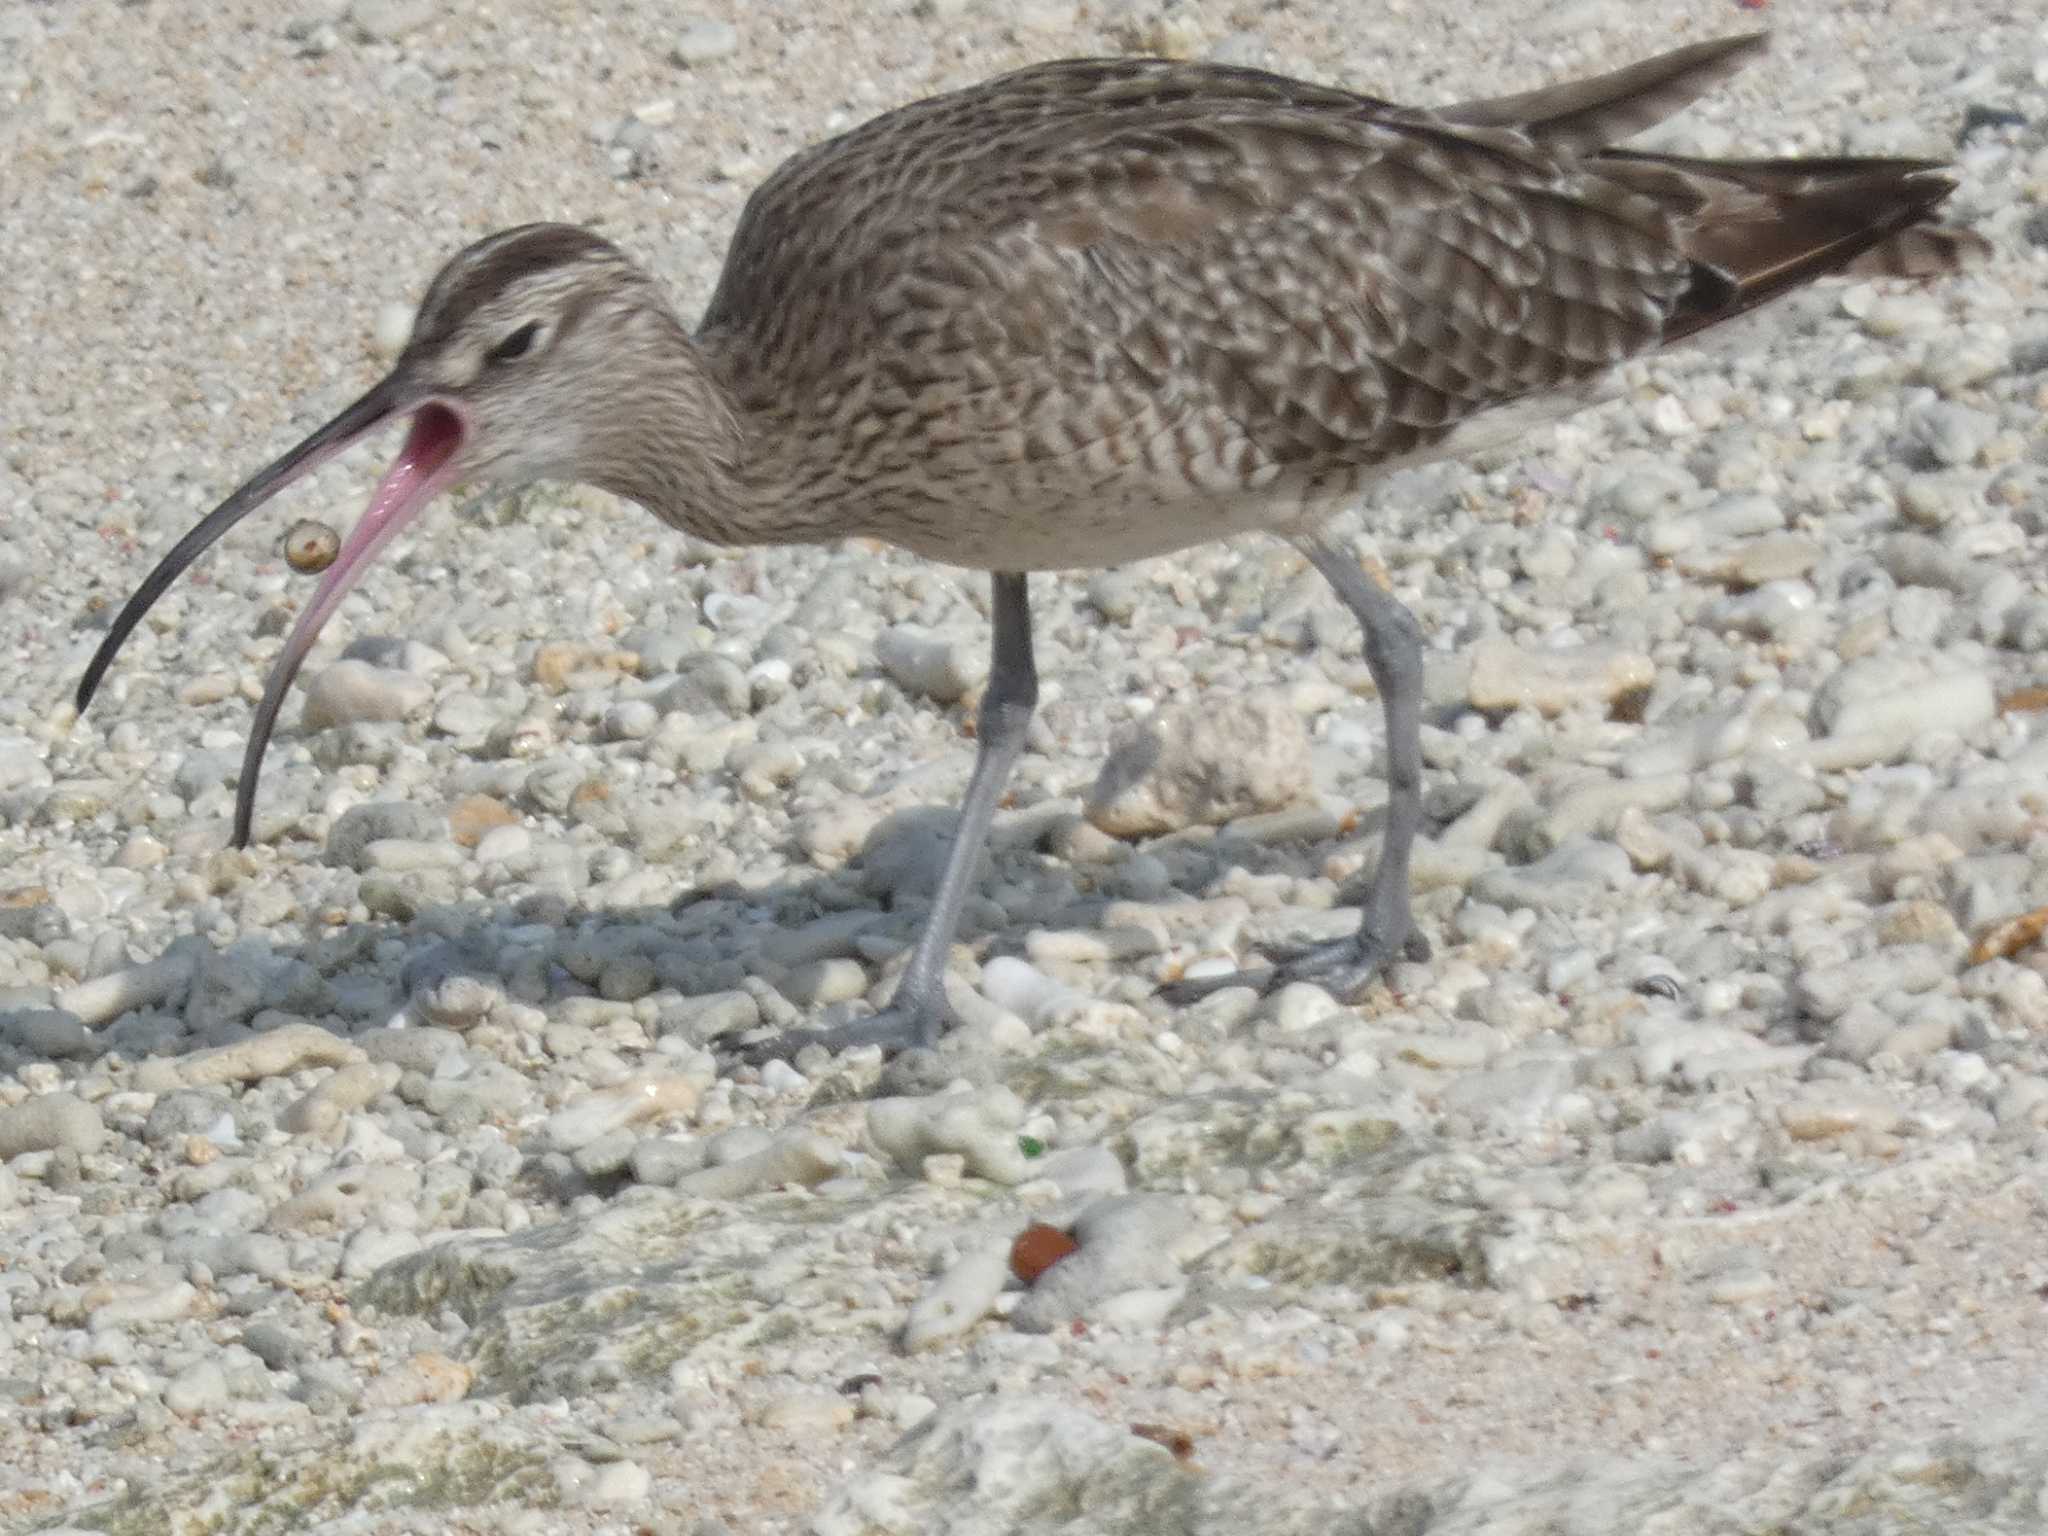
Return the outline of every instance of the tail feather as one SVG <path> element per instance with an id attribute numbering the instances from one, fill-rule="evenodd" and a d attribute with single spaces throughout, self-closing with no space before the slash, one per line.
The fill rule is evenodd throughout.
<path id="1" fill-rule="evenodd" d="M 1606 74 L 1501 97 L 1471 101 L 1433 110 L 1435 118 L 1467 127 L 1516 129 L 1545 150 L 1565 154 L 1585 155 L 1626 139 L 1676 113 L 1745 66 L 1768 46 L 1768 34 L 1756 33 L 1717 39 L 1678 49 Z"/>
<path id="2" fill-rule="evenodd" d="M 1912 278 L 1928 278 L 1962 270 L 1991 256 L 1990 242 L 1971 231 L 1947 226 L 1918 226 L 1904 229 L 1861 254 L 1840 270 L 1846 275 Z"/>
<path id="3" fill-rule="evenodd" d="M 1988 245 L 1975 234 L 1931 224 L 1935 209 L 1955 188 L 1940 162 L 1895 158 L 1702 160 L 1612 147 L 1672 115 L 1753 61 L 1769 44 L 1761 32 L 1690 45 L 1601 76 L 1437 109 L 1431 116 L 1455 127 L 1510 130 L 1564 163 L 1576 159 L 1597 180 L 1637 196 L 1642 216 L 1667 228 L 1695 265 L 1693 278 L 1666 323 L 1664 338 L 1673 341 L 1737 316 L 1819 276 L 1834 273 L 1923 277 L 1954 271 L 1985 255 Z"/>
<path id="4" fill-rule="evenodd" d="M 1664 210 L 1688 256 L 1699 266 L 1695 279 L 1667 323 L 1665 337 L 1672 341 L 1733 318 L 1817 277 L 1843 271 L 1923 276 L 1956 270 L 1987 248 L 1977 236 L 1927 223 L 1956 186 L 1937 162 L 1903 159 L 1707 160 L 1608 149 L 1591 161 L 1600 174 L 1646 197 Z"/>

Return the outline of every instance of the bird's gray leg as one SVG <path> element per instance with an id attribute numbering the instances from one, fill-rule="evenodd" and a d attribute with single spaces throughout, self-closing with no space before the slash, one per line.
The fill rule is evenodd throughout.
<path id="1" fill-rule="evenodd" d="M 993 641 L 991 675 L 977 719 L 978 751 L 957 829 L 931 909 L 912 956 L 886 1013 L 902 1013 L 917 1026 L 915 1043 L 932 1045 L 951 1019 L 944 991 L 944 972 L 963 906 L 972 884 L 995 811 L 1016 762 L 1023 750 L 1038 695 L 1025 574 L 997 573 L 992 576 Z"/>
<path id="2" fill-rule="evenodd" d="M 790 1031 L 760 1047 L 742 1047 L 739 1054 L 753 1061 L 786 1056 L 813 1042 L 835 1049 L 873 1043 L 887 1050 L 934 1045 L 954 1019 L 944 988 L 945 967 L 996 809 L 1025 742 L 1037 697 L 1026 574 L 997 572 L 992 575 L 992 667 L 977 719 L 977 756 L 939 886 L 915 948 L 890 1003 L 875 1015 L 832 1030 Z"/>
<path id="3" fill-rule="evenodd" d="M 1358 567 L 1311 533 L 1292 539 L 1362 624 L 1365 660 L 1381 695 L 1387 735 L 1388 795 L 1381 856 L 1363 901 L 1360 930 L 1353 938 L 1315 945 L 1274 957 L 1275 965 L 1237 974 L 1179 983 L 1163 990 L 1170 1001 L 1185 1002 L 1230 985 L 1253 985 L 1263 990 L 1294 981 L 1316 981 L 1340 997 L 1356 992 L 1397 955 L 1419 961 L 1428 958 L 1429 945 L 1415 927 L 1410 904 L 1410 856 L 1421 819 L 1420 711 L 1422 688 L 1421 630 L 1403 604 L 1366 578 Z"/>
<path id="4" fill-rule="evenodd" d="M 1365 577 L 1358 567 L 1312 535 L 1299 537 L 1296 543 L 1357 617 L 1363 630 L 1365 662 L 1382 696 L 1388 766 L 1388 797 L 1381 855 L 1364 906 L 1359 943 L 1362 951 L 1377 945 L 1383 962 L 1399 951 L 1417 962 L 1429 958 L 1429 944 L 1415 928 L 1410 905 L 1410 857 L 1422 816 L 1420 723 L 1423 671 L 1421 632 L 1414 618 L 1398 600 Z"/>

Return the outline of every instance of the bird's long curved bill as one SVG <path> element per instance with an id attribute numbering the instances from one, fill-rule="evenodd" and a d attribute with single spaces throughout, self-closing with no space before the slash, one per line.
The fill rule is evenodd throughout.
<path id="1" fill-rule="evenodd" d="M 119 650 L 153 604 L 185 569 L 240 521 L 296 481 L 406 410 L 415 412 L 407 440 L 292 631 L 269 676 L 252 725 L 238 786 L 233 843 L 245 847 L 251 834 L 255 793 L 263 757 L 288 688 L 324 625 L 356 579 L 381 550 L 453 478 L 465 431 L 457 411 L 437 401 L 417 402 L 393 375 L 384 379 L 321 428 L 252 477 L 189 531 L 148 575 L 116 617 L 78 684 L 75 703 L 84 710 Z"/>

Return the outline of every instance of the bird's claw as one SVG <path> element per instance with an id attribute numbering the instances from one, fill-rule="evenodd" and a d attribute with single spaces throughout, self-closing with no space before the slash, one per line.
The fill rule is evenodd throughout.
<path id="1" fill-rule="evenodd" d="M 1277 947 L 1268 952 L 1273 963 L 1216 976 L 1183 979 L 1159 988 L 1159 997 L 1176 1006 L 1185 1006 L 1224 989 L 1247 986 L 1264 996 L 1296 981 L 1316 984 L 1341 1001 L 1354 1001 L 1397 956 L 1419 963 L 1428 960 L 1431 951 L 1427 939 L 1410 924 L 1397 947 L 1382 941 L 1377 931 L 1364 929 L 1347 938 L 1293 947 Z"/>
<path id="2" fill-rule="evenodd" d="M 719 1035 L 710 1044 L 722 1067 L 741 1066 L 761 1067 L 771 1061 L 792 1061 L 803 1050 L 815 1044 L 834 1054 L 867 1046 L 878 1046 L 885 1057 L 913 1048 L 934 1046 L 955 1022 L 948 1005 L 894 1002 L 872 1015 L 829 1028 L 793 1028 L 755 1040 L 745 1040 L 737 1032 Z"/>

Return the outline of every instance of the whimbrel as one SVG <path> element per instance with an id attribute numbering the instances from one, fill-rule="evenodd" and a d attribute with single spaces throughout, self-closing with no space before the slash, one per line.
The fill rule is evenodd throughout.
<path id="1" fill-rule="evenodd" d="M 1851 267 L 1927 273 L 1949 268 L 1969 239 L 1928 222 L 1953 185 L 1936 163 L 1899 159 L 1703 160 L 1615 148 L 1728 76 L 1764 46 L 1752 35 L 1693 45 L 1597 78 L 1428 111 L 1242 68 L 1138 59 L 1050 62 L 902 108 L 790 159 L 750 198 L 700 327 L 689 331 L 648 276 L 599 235 L 559 224 L 530 224 L 477 241 L 436 275 L 390 375 L 236 491 L 177 543 L 118 614 L 77 690 L 81 709 L 146 609 L 203 550 L 283 487 L 394 417 L 412 418 L 399 455 L 284 645 L 258 707 L 238 787 L 234 840 L 247 842 L 262 755 L 290 681 L 352 581 L 453 480 L 590 482 L 710 541 L 764 545 L 868 536 L 993 576 L 993 663 L 960 822 L 928 919 L 889 1007 L 827 1036 L 831 1043 L 930 1044 L 949 1022 L 942 974 L 973 871 L 1037 697 L 1026 573 L 1124 562 L 1254 530 L 1291 539 L 1358 619 L 1386 718 L 1388 777 L 1383 846 L 1354 937 L 1278 957 L 1249 976 L 1261 984 L 1307 977 L 1348 995 L 1397 955 L 1428 955 L 1409 908 L 1409 856 L 1420 818 L 1420 631 L 1406 610 L 1324 540 L 1323 524 L 1388 469 L 1465 452 L 1581 406 L 1619 363 L 1740 314 L 1817 276 Z"/>

